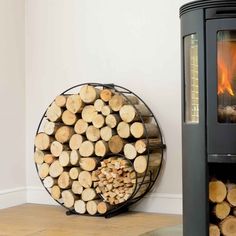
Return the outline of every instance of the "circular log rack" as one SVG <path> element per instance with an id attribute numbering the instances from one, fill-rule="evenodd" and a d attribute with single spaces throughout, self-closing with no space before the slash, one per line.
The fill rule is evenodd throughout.
<path id="1" fill-rule="evenodd" d="M 134 123 L 141 123 L 144 131 L 144 134 L 139 138 L 135 138 L 132 134 L 129 136 L 122 139 L 127 144 L 135 145 L 137 141 L 141 139 L 146 145 L 146 150 L 142 151 L 133 157 L 128 159 L 125 155 L 124 148 L 117 153 L 113 153 L 109 150 L 104 156 L 100 157 L 95 168 L 91 171 L 88 172 L 97 179 L 93 180 L 91 188 L 96 189 L 95 205 L 99 202 L 105 202 L 107 207 L 107 211 L 102 213 L 98 213 L 96 208 L 90 215 L 86 210 L 82 214 L 77 212 L 74 206 L 75 205 L 67 207 L 61 194 L 57 198 L 53 197 L 56 202 L 67 209 L 67 215 L 73 214 L 86 215 L 102 216 L 109 218 L 126 211 L 128 211 L 129 207 L 141 199 L 151 190 L 159 175 L 163 161 L 163 153 L 166 147 L 164 143 L 162 134 L 159 126 L 157 120 L 151 110 L 141 98 L 131 91 L 121 86 L 112 84 L 90 83 L 83 83 L 69 88 L 59 95 L 67 98 L 70 96 L 80 93 L 81 88 L 88 86 L 96 89 L 97 91 L 108 90 L 112 92 L 112 96 L 117 95 L 122 97 L 125 104 L 133 107 L 135 111 L 135 118 L 131 121 L 126 122 L 129 126 Z M 106 168 L 107 166 L 103 163 L 112 162 L 112 160 L 119 161 L 125 165 L 127 169 L 121 169 L 131 173 L 132 177 L 132 191 L 126 199 L 120 202 L 109 202 L 101 190 L 97 191 L 98 185 L 94 186 L 96 181 L 99 181 L 97 174 L 101 173 L 102 167 Z M 47 192 L 52 196 L 51 190 L 54 185 L 57 185 L 58 178 L 59 176 L 53 178 L 53 183 L 49 186 L 45 186 L 45 179 L 48 175 L 50 177 L 49 173 L 51 162 L 47 164 L 43 158 L 36 158 L 36 153 L 34 157 L 36 169 L 43 185 Z M 41 147 L 45 143 L 42 141 L 36 141 L 37 137 L 41 134 L 44 134 L 44 124 L 51 121 L 47 115 L 48 109 L 55 103 L 55 99 L 49 106 L 43 115 L 40 121 L 37 129 L 34 148 L 34 152 L 47 153 L 51 154 L 48 147 Z M 142 156 L 146 158 L 147 161 L 147 165 L 143 172 L 139 173 L 135 170 L 134 163 L 137 158 Z M 76 194 L 71 192 L 71 186 L 60 190 L 64 191 L 68 191 L 76 196 L 76 199 L 81 199 L 81 194 Z M 152 124 L 151 130 L 156 129 L 156 135 L 149 135 L 150 128 L 147 128 L 148 124 Z M 62 167 L 62 170 L 74 167 L 79 167 L 83 172 L 83 168 L 79 164 L 74 166 L 70 164 L 70 166 Z M 54 122 L 52 122 L 58 126 L 66 126 L 61 119 Z M 54 134 L 46 135 L 50 141 L 50 146 L 52 142 L 51 140 L 55 140 Z M 67 141 L 63 145 L 67 150 L 71 151 Z M 144 107 L 146 111 L 143 115 L 139 108 L 140 106 Z M 112 128 L 114 133 L 112 137 L 117 134 L 117 126 Z M 62 112 L 66 110 L 65 104 L 59 108 Z M 42 171 L 43 165 L 47 166 L 46 174 Z M 119 110 L 114 112 L 111 108 L 112 114 L 119 114 Z M 109 101 L 103 101 L 105 105 L 109 106 Z M 54 161 L 59 159 L 57 156 L 57 158 L 53 157 Z M 74 124 L 68 126 L 74 128 Z M 89 102 L 91 104 L 83 104 L 86 105 L 94 105 Z M 77 111 L 77 115 L 82 112 Z M 87 157 L 82 156 L 82 160 Z M 87 138 L 84 136 L 83 141 Z M 138 101 L 138 106 L 136 101 Z"/>

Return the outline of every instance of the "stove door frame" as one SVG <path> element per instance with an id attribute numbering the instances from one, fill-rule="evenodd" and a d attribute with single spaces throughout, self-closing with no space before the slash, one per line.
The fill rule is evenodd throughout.
<path id="1" fill-rule="evenodd" d="M 207 94 L 206 92 L 207 102 L 207 146 L 209 156 L 221 155 L 228 156 L 236 154 L 236 136 L 235 138 L 236 130 L 236 123 L 219 123 L 218 120 L 218 111 L 217 113 L 218 105 L 217 88 L 218 84 L 217 73 L 217 32 L 224 30 L 236 30 L 236 18 L 229 18 L 225 19 L 214 19 L 206 21 L 206 78 L 207 82 L 206 86 Z"/>

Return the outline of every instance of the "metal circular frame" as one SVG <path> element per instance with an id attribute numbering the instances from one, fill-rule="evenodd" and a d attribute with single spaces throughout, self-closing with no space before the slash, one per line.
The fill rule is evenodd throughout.
<path id="1" fill-rule="evenodd" d="M 93 216 L 105 216 L 105 218 L 109 218 L 116 215 L 121 213 L 127 211 L 130 206 L 137 202 L 145 196 L 152 188 L 156 181 L 159 176 L 160 172 L 163 162 L 164 157 L 163 157 L 166 146 L 164 142 L 161 130 L 156 118 L 146 103 L 137 95 L 128 89 L 118 85 L 112 84 L 90 83 L 83 83 L 71 87 L 60 94 L 61 95 L 68 94 L 69 91 L 76 89 L 84 85 L 90 85 L 96 87 L 100 87 L 110 89 L 122 96 L 127 100 L 129 104 L 133 106 L 137 113 L 142 123 L 144 124 L 144 117 L 132 103 L 127 95 L 132 95 L 138 98 L 138 100 L 142 102 L 146 107 L 151 114 L 149 117 L 153 118 L 158 130 L 161 142 L 161 143 L 158 147 L 161 151 L 160 150 L 161 156 L 161 160 L 159 168 L 156 174 L 154 177 L 150 170 L 150 181 L 144 181 L 148 171 L 148 167 L 146 169 L 141 183 L 137 184 L 137 181 L 136 182 L 134 190 L 129 199 L 122 203 L 115 205 L 111 205 L 114 207 L 104 214 L 97 214 Z M 83 215 L 89 215 L 87 214 L 80 214 L 75 212 L 75 211 L 68 208 L 61 202 L 55 199 L 52 199 L 62 206 L 68 210 L 66 213 L 68 215 L 74 214 Z M 145 124 L 144 129 L 148 150 L 147 148 L 148 162 L 149 162 L 150 153 L 149 144 L 149 140 L 147 130 Z M 134 199 L 135 193 L 136 195 L 143 184 L 149 184 L 147 188 L 144 193 Z M 43 120 L 46 119 L 46 115 L 47 109 L 41 118 L 37 128 L 36 135 L 39 133 Z M 43 185 L 43 179 L 39 178 L 42 184 L 50 196 L 52 195 L 47 188 Z M 120 154 L 116 154 L 114 155 L 122 157 L 128 160 L 124 155 Z M 36 169 L 38 173 L 38 167 L 36 163 L 35 164 Z M 109 156 L 106 156 L 100 160 L 103 160 Z M 36 147 L 34 145 L 34 151 L 36 151 Z M 137 173 L 135 178 L 137 179 Z"/>

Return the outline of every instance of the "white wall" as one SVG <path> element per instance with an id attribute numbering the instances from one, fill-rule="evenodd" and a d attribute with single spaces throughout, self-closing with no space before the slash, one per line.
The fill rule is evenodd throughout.
<path id="1" fill-rule="evenodd" d="M 28 0 L 26 12 L 26 102 L 27 110 L 26 114 L 27 126 L 26 140 L 27 144 L 27 169 L 28 201 L 39 202 L 35 193 L 42 194 L 40 181 L 36 174 L 33 162 L 33 139 L 40 118 L 46 108 L 55 96 L 71 86 L 84 82 L 90 82 L 113 83 L 127 87 L 143 98 L 151 108 L 155 114 L 163 131 L 167 146 L 166 156 L 167 160 L 163 170 L 164 172 L 153 194 L 136 209 L 144 209 L 148 211 L 181 212 L 181 132 L 180 109 L 180 48 L 179 35 L 180 27 L 178 15 L 178 10 L 181 5 L 188 1 L 182 0 L 175 1 L 171 0 L 162 1 L 154 0 L 69 0 Z M 50 201 L 45 193 L 43 202 Z"/>
<path id="2" fill-rule="evenodd" d="M 25 153 L 25 73 L 25 59 L 24 61 L 25 52 L 24 43 L 25 43 L 24 32 L 25 0 L 0 0 L 0 53 L 0 90 L 1 114 L 0 131 L 1 129 L 0 141 L 1 153 L 0 158 L 1 162 L 0 169 L 0 208 L 18 204 L 26 201 L 26 196 L 25 192 L 26 182 Z"/>

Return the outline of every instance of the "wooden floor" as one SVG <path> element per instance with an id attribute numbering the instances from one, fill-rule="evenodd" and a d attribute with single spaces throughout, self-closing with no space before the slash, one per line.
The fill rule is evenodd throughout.
<path id="1" fill-rule="evenodd" d="M 113 218 L 107 219 L 100 217 L 78 216 L 79 215 L 65 216 L 65 209 L 59 206 L 54 206 L 31 204 L 25 204 L 23 205 L 6 209 L 0 210 L 0 236 L 124 236 L 136 236 L 155 229 L 167 226 L 176 225 L 181 223 L 181 217 L 179 216 L 142 213 L 133 212 L 120 215 Z"/>

